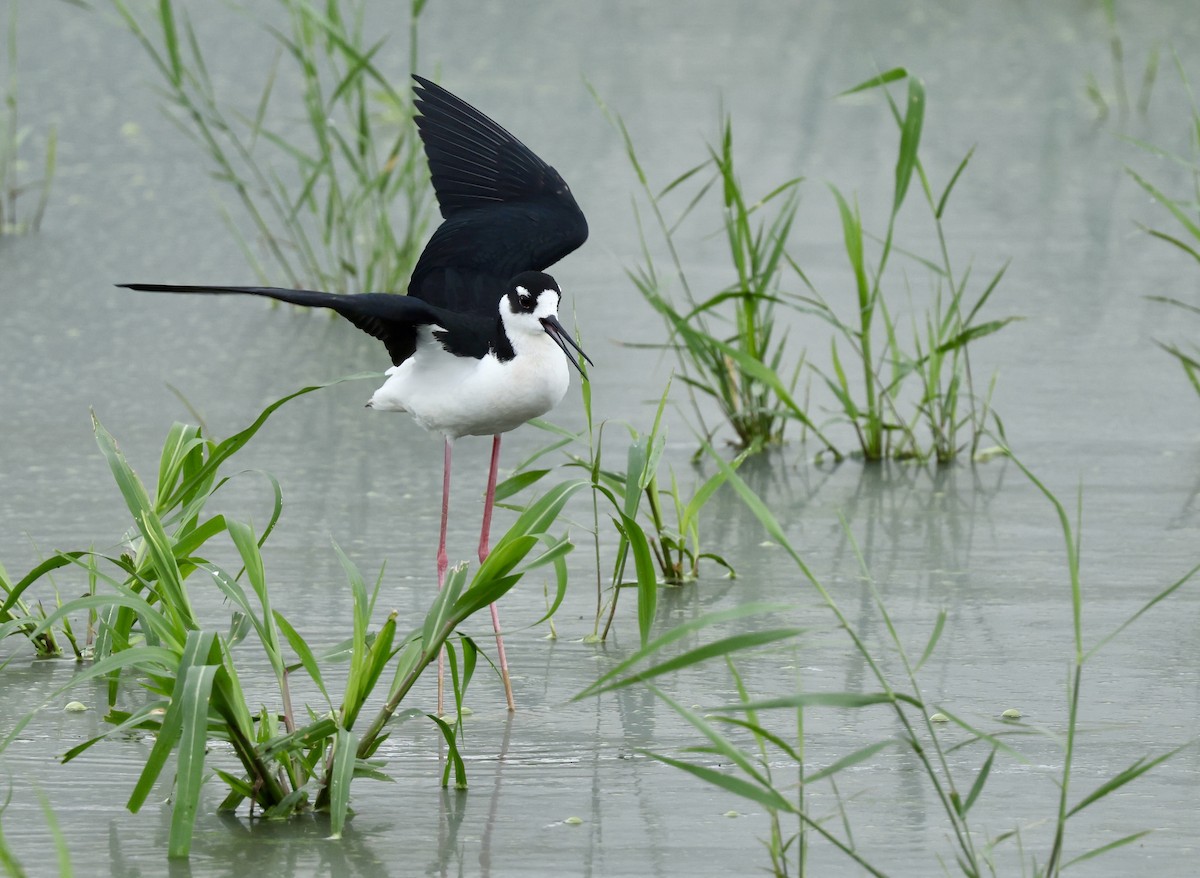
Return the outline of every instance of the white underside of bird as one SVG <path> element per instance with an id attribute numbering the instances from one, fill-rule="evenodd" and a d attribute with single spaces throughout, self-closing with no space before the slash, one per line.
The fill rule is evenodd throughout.
<path id="1" fill-rule="evenodd" d="M 479 359 L 455 355 L 446 351 L 433 335 L 440 327 L 422 326 L 414 355 L 387 371 L 387 380 L 373 395 L 367 405 L 375 410 L 407 412 L 424 428 L 453 439 L 468 435 L 492 435 L 507 432 L 553 408 L 564 396 L 569 385 L 568 361 L 537 318 L 557 311 L 557 295 L 551 291 L 533 314 L 513 314 L 503 299 L 501 303 L 502 318 L 516 356 L 502 361 L 492 352 Z"/>

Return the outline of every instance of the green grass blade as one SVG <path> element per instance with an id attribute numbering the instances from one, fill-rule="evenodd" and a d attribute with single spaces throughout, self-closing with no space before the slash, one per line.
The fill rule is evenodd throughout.
<path id="1" fill-rule="evenodd" d="M 984 788 L 993 765 L 997 749 L 993 747 L 981 768 L 966 798 L 962 804 L 960 811 L 961 815 L 965 817 Z"/>
<path id="2" fill-rule="evenodd" d="M 689 667 L 716 657 L 726 656 L 796 637 L 805 632 L 800 628 L 782 628 L 740 633 L 708 643 L 624 678 L 608 682 L 612 677 L 612 671 L 606 674 L 584 691 L 583 695 L 595 695 L 652 679 L 665 674 Z M 638 655 L 647 654 L 654 644 L 640 650 Z M 740 705 L 727 708 L 717 708 L 714 710 L 740 710 Z"/>
<path id="3" fill-rule="evenodd" d="M 944 608 L 939 611 L 934 628 L 923 652 L 919 659 L 914 666 L 912 673 L 915 675 L 932 655 L 943 632 L 947 617 L 947 613 Z"/>
<path id="4" fill-rule="evenodd" d="M 333 767 L 330 773 L 330 802 L 329 807 L 331 828 L 330 839 L 341 839 L 349 808 L 350 790 L 355 768 L 358 739 L 354 732 L 345 728 L 338 728 L 333 753 Z"/>
<path id="5" fill-rule="evenodd" d="M 882 750 L 897 746 L 898 742 L 894 740 L 882 740 L 866 746 L 849 754 L 823 769 L 810 773 L 804 777 L 804 784 L 811 784 L 827 777 L 831 777 L 848 768 L 866 761 Z"/>
<path id="6" fill-rule="evenodd" d="M 711 612 L 674 627 L 607 671 L 602 676 L 570 700 L 577 701 L 595 694 L 610 680 L 618 677 L 648 657 L 695 632 L 717 625 L 755 615 L 768 615 L 789 610 L 789 606 L 783 604 L 752 603 L 729 609 Z"/>
<path id="7" fill-rule="evenodd" d="M 640 642 L 643 647 L 649 642 L 657 607 L 658 582 L 654 562 L 649 543 L 643 530 L 638 523 L 627 515 L 621 514 L 620 524 L 621 530 L 628 540 L 634 556 L 638 598 L 637 605 Z"/>
<path id="8" fill-rule="evenodd" d="M 1153 833 L 1154 830 L 1147 829 L 1128 835 L 1114 841 L 1093 849 L 1073 858 L 1062 865 L 1063 871 L 1072 866 L 1086 861 L 1137 841 Z"/>
<path id="9" fill-rule="evenodd" d="M 682 770 L 711 785 L 771 810 L 792 813 L 796 807 L 771 786 L 755 783 L 734 775 L 653 752 L 642 750 L 648 755 L 658 761 Z"/>
<path id="10" fill-rule="evenodd" d="M 167 856 L 173 859 L 188 857 L 195 819 L 199 804 L 207 743 L 208 714 L 209 700 L 218 666 L 213 664 L 184 669 L 183 691 L 180 695 L 182 705 L 181 728 L 177 756 L 176 783 Z"/>
<path id="11" fill-rule="evenodd" d="M 903 202 L 914 170 L 918 162 L 918 152 L 923 125 L 925 105 L 925 92 L 923 84 L 919 78 L 911 76 L 908 79 L 908 89 L 906 110 L 901 130 L 901 138 L 895 174 L 896 181 L 892 212 L 897 214 Z"/>
<path id="12" fill-rule="evenodd" d="M 839 93 L 835 96 L 842 97 L 867 90 L 880 87 L 904 79 L 909 75 L 907 70 L 902 67 L 893 68 Z"/>

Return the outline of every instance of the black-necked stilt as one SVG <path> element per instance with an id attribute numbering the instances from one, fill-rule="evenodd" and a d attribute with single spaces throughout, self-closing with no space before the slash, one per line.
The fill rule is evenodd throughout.
<path id="1" fill-rule="evenodd" d="M 258 295 L 306 306 L 330 308 L 385 344 L 394 364 L 367 406 L 379 410 L 409 412 L 422 427 L 445 436 L 443 494 L 437 573 L 440 588 L 448 565 L 446 547 L 452 443 L 462 435 L 493 435 L 493 442 L 478 555 L 481 562 L 487 557 L 501 435 L 550 409 L 562 399 L 568 386 L 568 361 L 580 369 L 569 348 L 588 358 L 557 320 L 561 293 L 555 280 L 542 271 L 584 243 L 588 233 L 586 220 L 561 176 L 512 135 L 457 96 L 417 75 L 417 124 L 425 149 L 443 221 L 427 244 L 410 279 L 407 296 L 382 293 L 339 295 L 315 291 L 257 287 L 121 284 L 130 289 L 161 292 Z M 494 605 L 491 609 L 501 670 L 510 711 L 514 705 L 498 614 Z M 438 710 L 442 711 L 442 675 L 439 661 Z"/>

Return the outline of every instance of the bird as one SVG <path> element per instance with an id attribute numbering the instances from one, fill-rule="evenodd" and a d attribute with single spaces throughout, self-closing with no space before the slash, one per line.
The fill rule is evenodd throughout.
<path id="1" fill-rule="evenodd" d="M 407 412 L 422 428 L 444 436 L 442 507 L 436 569 L 440 590 L 449 564 L 446 545 L 453 443 L 462 436 L 493 436 L 478 554 L 481 565 L 487 557 L 502 435 L 549 411 L 566 395 L 570 363 L 586 381 L 587 374 L 575 356 L 593 362 L 559 322 L 562 291 L 546 269 L 580 247 L 588 237 L 587 220 L 562 176 L 508 131 L 462 99 L 428 79 L 414 74 L 415 123 L 422 141 L 442 219 L 418 259 L 404 296 L 389 292 L 346 294 L 269 287 L 124 283 L 116 286 L 146 292 L 261 296 L 302 306 L 328 308 L 383 343 L 393 363 L 366 406 L 376 411 Z M 515 705 L 498 612 L 493 603 L 491 610 L 499 666 L 510 712 Z M 439 655 L 438 714 L 443 712 L 443 669 Z"/>

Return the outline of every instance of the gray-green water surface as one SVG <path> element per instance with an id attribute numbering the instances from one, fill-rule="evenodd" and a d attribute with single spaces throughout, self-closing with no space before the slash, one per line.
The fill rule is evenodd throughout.
<path id="1" fill-rule="evenodd" d="M 977 346 L 976 376 L 999 375 L 993 402 L 1019 455 L 1071 507 L 1081 485 L 1085 641 L 1095 643 L 1197 562 L 1200 402 L 1155 340 L 1185 340 L 1195 327 L 1148 294 L 1195 300 L 1200 274 L 1185 256 L 1137 229 L 1170 221 L 1123 172 L 1126 165 L 1184 192 L 1180 169 L 1135 147 L 1128 138 L 1184 149 L 1188 101 L 1166 56 L 1173 44 L 1196 83 L 1200 22 L 1190 0 L 1116 5 L 1131 92 L 1151 51 L 1165 53 L 1147 115 L 1117 109 L 1109 31 L 1099 3 L 861 3 L 796 3 L 431 3 L 421 23 L 422 67 L 507 126 L 566 176 L 591 222 L 590 243 L 554 269 L 592 357 L 596 416 L 648 427 L 672 363 L 655 352 L 622 343 L 662 341 L 662 329 L 623 272 L 638 260 L 633 173 L 584 80 L 624 117 L 656 188 L 702 159 L 722 105 L 732 113 L 743 185 L 754 195 L 804 174 L 795 256 L 822 290 L 852 292 L 828 181 L 858 195 L 868 224 L 880 231 L 894 167 L 895 130 L 877 96 L 835 100 L 835 93 L 896 64 L 924 78 L 930 95 L 923 160 L 943 182 L 972 144 L 978 149 L 946 216 L 953 249 L 983 277 L 1013 260 L 989 311 L 1026 318 Z M 89 12 L 48 0 L 19 9 L 22 120 L 59 127 L 59 173 L 42 233 L 0 240 L 0 561 L 17 577 L 55 549 L 119 546 L 129 521 L 90 431 L 91 407 L 147 480 L 170 422 L 190 417 L 168 385 L 178 388 L 221 437 L 248 423 L 265 403 L 304 385 L 387 365 L 377 344 L 344 323 L 251 302 L 153 298 L 112 289 L 118 281 L 253 283 L 214 203 L 224 195 L 187 139 L 158 112 L 153 69 L 103 4 Z M 54 699 L 4 752 L 1 765 L 13 795 L 1 818 L 5 840 L 32 875 L 56 872 L 41 796 L 54 811 L 78 875 L 730 875 L 765 869 L 766 814 L 643 755 L 643 748 L 674 756 L 700 742 L 691 726 L 639 688 L 576 703 L 568 700 L 636 645 L 633 599 L 627 598 L 608 646 L 585 645 L 596 602 L 585 506 L 579 507 L 570 592 L 557 617 L 558 641 L 529 626 L 544 610 L 542 582 L 526 581 L 502 602 L 519 711 L 508 717 L 498 683 L 482 672 L 471 689 L 467 744 L 470 790 L 441 790 L 436 729 L 415 719 L 398 728 L 382 750 L 396 784 L 357 782 L 346 838 L 331 843 L 321 820 L 274 823 L 216 816 L 217 783 L 207 791 L 189 864 L 167 864 L 168 787 L 135 816 L 122 807 L 150 745 L 143 738 L 106 742 L 64 767 L 57 756 L 101 729 L 102 689 L 74 693 L 94 710 L 67 714 Z M 744 470 L 813 570 L 888 662 L 895 660 L 842 523 L 844 519 L 910 650 L 918 655 L 941 608 L 949 615 L 941 646 L 921 674 L 925 697 L 990 732 L 1013 706 L 1039 734 L 1015 743 L 1026 759 L 1000 758 L 971 820 L 981 841 L 1019 828 L 1026 856 L 1044 864 L 1057 800 L 1072 634 L 1066 554 L 1054 510 L 1010 462 L 931 468 L 814 464 L 814 448 L 794 442 Z M 416 620 L 430 601 L 440 485 L 440 442 L 405 420 L 363 410 L 371 384 L 352 382 L 286 405 L 236 461 L 279 478 L 287 505 L 265 555 L 275 602 L 314 644 L 329 646 L 350 632 L 350 597 L 329 540 L 335 539 L 369 576 L 386 561 L 385 604 Z M 1192 740 L 1200 730 L 1200 602 L 1189 585 L 1109 644 L 1085 670 L 1072 802 L 1134 761 Z M 811 629 L 792 652 L 772 652 L 742 668 L 756 696 L 811 690 L 872 690 L 876 685 L 797 570 L 732 493 L 719 492 L 704 515 L 704 543 L 738 568 L 736 581 L 708 575 L 660 597 L 658 628 L 755 599 L 794 605 L 790 620 Z M 1200 829 L 1200 759 L 1194 746 L 1071 822 L 1068 857 L 1147 828 L 1155 832 L 1084 867 L 1088 874 L 1192 874 Z M 913 759 L 887 750 L 842 776 L 838 786 L 860 851 L 887 874 L 926 875 L 954 867 L 945 817 Z M 221 87 L 250 110 L 274 50 L 252 18 L 197 2 L 188 5 Z M 70 661 L 35 661 L 23 640 L 0 643 L 3 732 L 75 672 Z M 805 747 L 811 770 L 898 731 L 889 713 L 865 710 L 809 712 Z M 487 454 L 484 439 L 457 445 L 450 554 L 472 557 Z M 693 282 L 715 291 L 730 281 L 715 211 L 682 244 Z M 719 665 L 683 673 L 665 685 L 682 704 L 714 707 L 732 698 L 732 680 Z M 394 4 L 368 3 L 373 28 L 396 33 L 379 64 L 403 83 L 407 41 Z M 264 481 L 247 474 L 227 492 L 230 511 L 262 522 L 270 509 Z M 668 460 L 687 485 L 694 442 L 684 405 L 670 411 Z M 790 344 L 823 358 L 829 327 L 797 319 Z M 546 441 L 533 427 L 506 436 L 503 463 L 511 467 Z M 811 874 L 855 874 L 839 853 L 817 843 L 810 856 Z M 826 785 L 807 791 L 811 812 L 840 828 L 837 803 Z M 971 747 L 953 753 L 951 767 L 969 784 L 986 753 Z M 215 626 L 229 610 L 197 580 L 192 597 Z M 998 874 L 1019 873 L 1016 840 L 996 853 Z M 553 415 L 571 428 L 583 422 L 574 392 Z M 1114 108 L 1103 118 L 1085 94 L 1090 74 Z M 247 689 L 269 691 L 266 664 L 246 671 Z"/>

